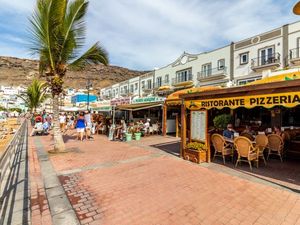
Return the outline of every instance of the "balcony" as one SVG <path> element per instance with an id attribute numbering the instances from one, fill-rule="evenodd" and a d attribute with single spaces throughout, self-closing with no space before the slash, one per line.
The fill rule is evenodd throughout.
<path id="1" fill-rule="evenodd" d="M 267 55 L 264 57 L 259 57 L 251 60 L 251 69 L 256 72 L 260 72 L 259 71 L 271 69 L 272 70 L 277 68 L 280 67 L 281 64 L 280 59 L 280 54 L 278 53 L 273 53 L 275 54 Z"/>
<path id="2" fill-rule="evenodd" d="M 174 87 L 187 86 L 191 86 L 193 83 L 193 74 L 189 74 L 185 76 L 179 76 L 175 78 L 172 79 L 172 84 Z"/>
<path id="3" fill-rule="evenodd" d="M 290 63 L 296 66 L 300 65 L 300 48 L 297 48 L 290 50 L 289 55 L 289 59 Z"/>
<path id="4" fill-rule="evenodd" d="M 203 70 L 203 71 L 197 73 L 197 79 L 202 82 L 205 82 L 209 81 L 222 79 L 226 77 L 227 75 L 227 67 L 218 67 L 220 68 L 215 68 L 207 70 Z"/>

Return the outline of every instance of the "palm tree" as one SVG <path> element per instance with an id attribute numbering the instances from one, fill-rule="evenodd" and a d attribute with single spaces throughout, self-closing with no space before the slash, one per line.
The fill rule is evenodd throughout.
<path id="1" fill-rule="evenodd" d="M 35 112 L 38 107 L 47 99 L 46 88 L 47 90 L 47 83 L 39 81 L 40 80 L 34 79 L 30 85 L 27 88 L 26 92 L 22 95 L 18 95 L 18 97 L 22 98 L 30 110 Z"/>
<path id="2" fill-rule="evenodd" d="M 65 147 L 59 127 L 58 121 L 59 113 L 59 96 L 63 89 L 63 80 L 68 69 L 82 69 L 89 64 L 97 64 L 101 63 L 107 66 L 108 62 L 108 55 L 104 48 L 98 42 L 81 55 L 80 55 L 85 39 L 85 23 L 84 19 L 87 12 L 88 4 L 88 0 L 75 0 L 71 1 L 65 0 L 37 0 L 37 7 L 30 20 L 31 26 L 30 30 L 31 36 L 32 52 L 39 55 L 40 62 L 39 64 L 40 74 L 45 77 L 50 87 L 53 99 L 54 147 L 54 152 L 64 151 Z"/>

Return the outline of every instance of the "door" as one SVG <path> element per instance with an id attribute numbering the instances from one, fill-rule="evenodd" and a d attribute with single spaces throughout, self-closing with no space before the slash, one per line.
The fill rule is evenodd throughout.
<path id="1" fill-rule="evenodd" d="M 260 65 L 264 65 L 272 63 L 276 62 L 275 61 L 274 49 L 273 47 L 270 47 L 260 50 Z"/>

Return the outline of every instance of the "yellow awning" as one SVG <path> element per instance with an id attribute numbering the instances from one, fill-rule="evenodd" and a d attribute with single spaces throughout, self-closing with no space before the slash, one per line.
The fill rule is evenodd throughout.
<path id="1" fill-rule="evenodd" d="M 218 86 L 205 86 L 203 87 L 190 88 L 178 91 L 171 94 L 167 97 L 166 102 L 167 105 L 179 105 L 181 104 L 181 100 L 180 100 L 179 96 L 183 94 L 197 93 L 202 92 L 215 90 L 220 89 L 222 88 Z"/>
<path id="2" fill-rule="evenodd" d="M 162 86 L 158 88 L 158 91 L 169 90 L 172 88 L 169 86 Z"/>
<path id="3" fill-rule="evenodd" d="M 289 72 L 291 73 L 282 74 L 265 78 L 260 80 L 254 81 L 247 84 L 248 85 L 264 84 L 268 83 L 284 81 L 291 80 L 300 79 L 300 72 Z"/>
<path id="4" fill-rule="evenodd" d="M 185 102 L 186 107 L 191 110 L 208 109 L 216 108 L 221 109 L 227 107 L 231 109 L 235 109 L 240 107 L 244 107 L 250 109 L 259 106 L 266 108 L 271 108 L 275 106 L 281 106 L 285 107 L 290 108 L 294 107 L 300 104 L 300 92 L 289 92 L 285 93 L 281 93 L 271 94 L 243 96 L 235 97 L 231 97 L 212 99 L 187 100 Z"/>

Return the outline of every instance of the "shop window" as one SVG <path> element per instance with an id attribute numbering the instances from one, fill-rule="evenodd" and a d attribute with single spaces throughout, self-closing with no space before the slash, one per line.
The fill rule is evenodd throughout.
<path id="1" fill-rule="evenodd" d="M 254 81 L 262 79 L 260 78 L 248 78 L 250 79 L 238 80 L 237 84 L 238 82 L 238 86 L 241 86 Z"/>

